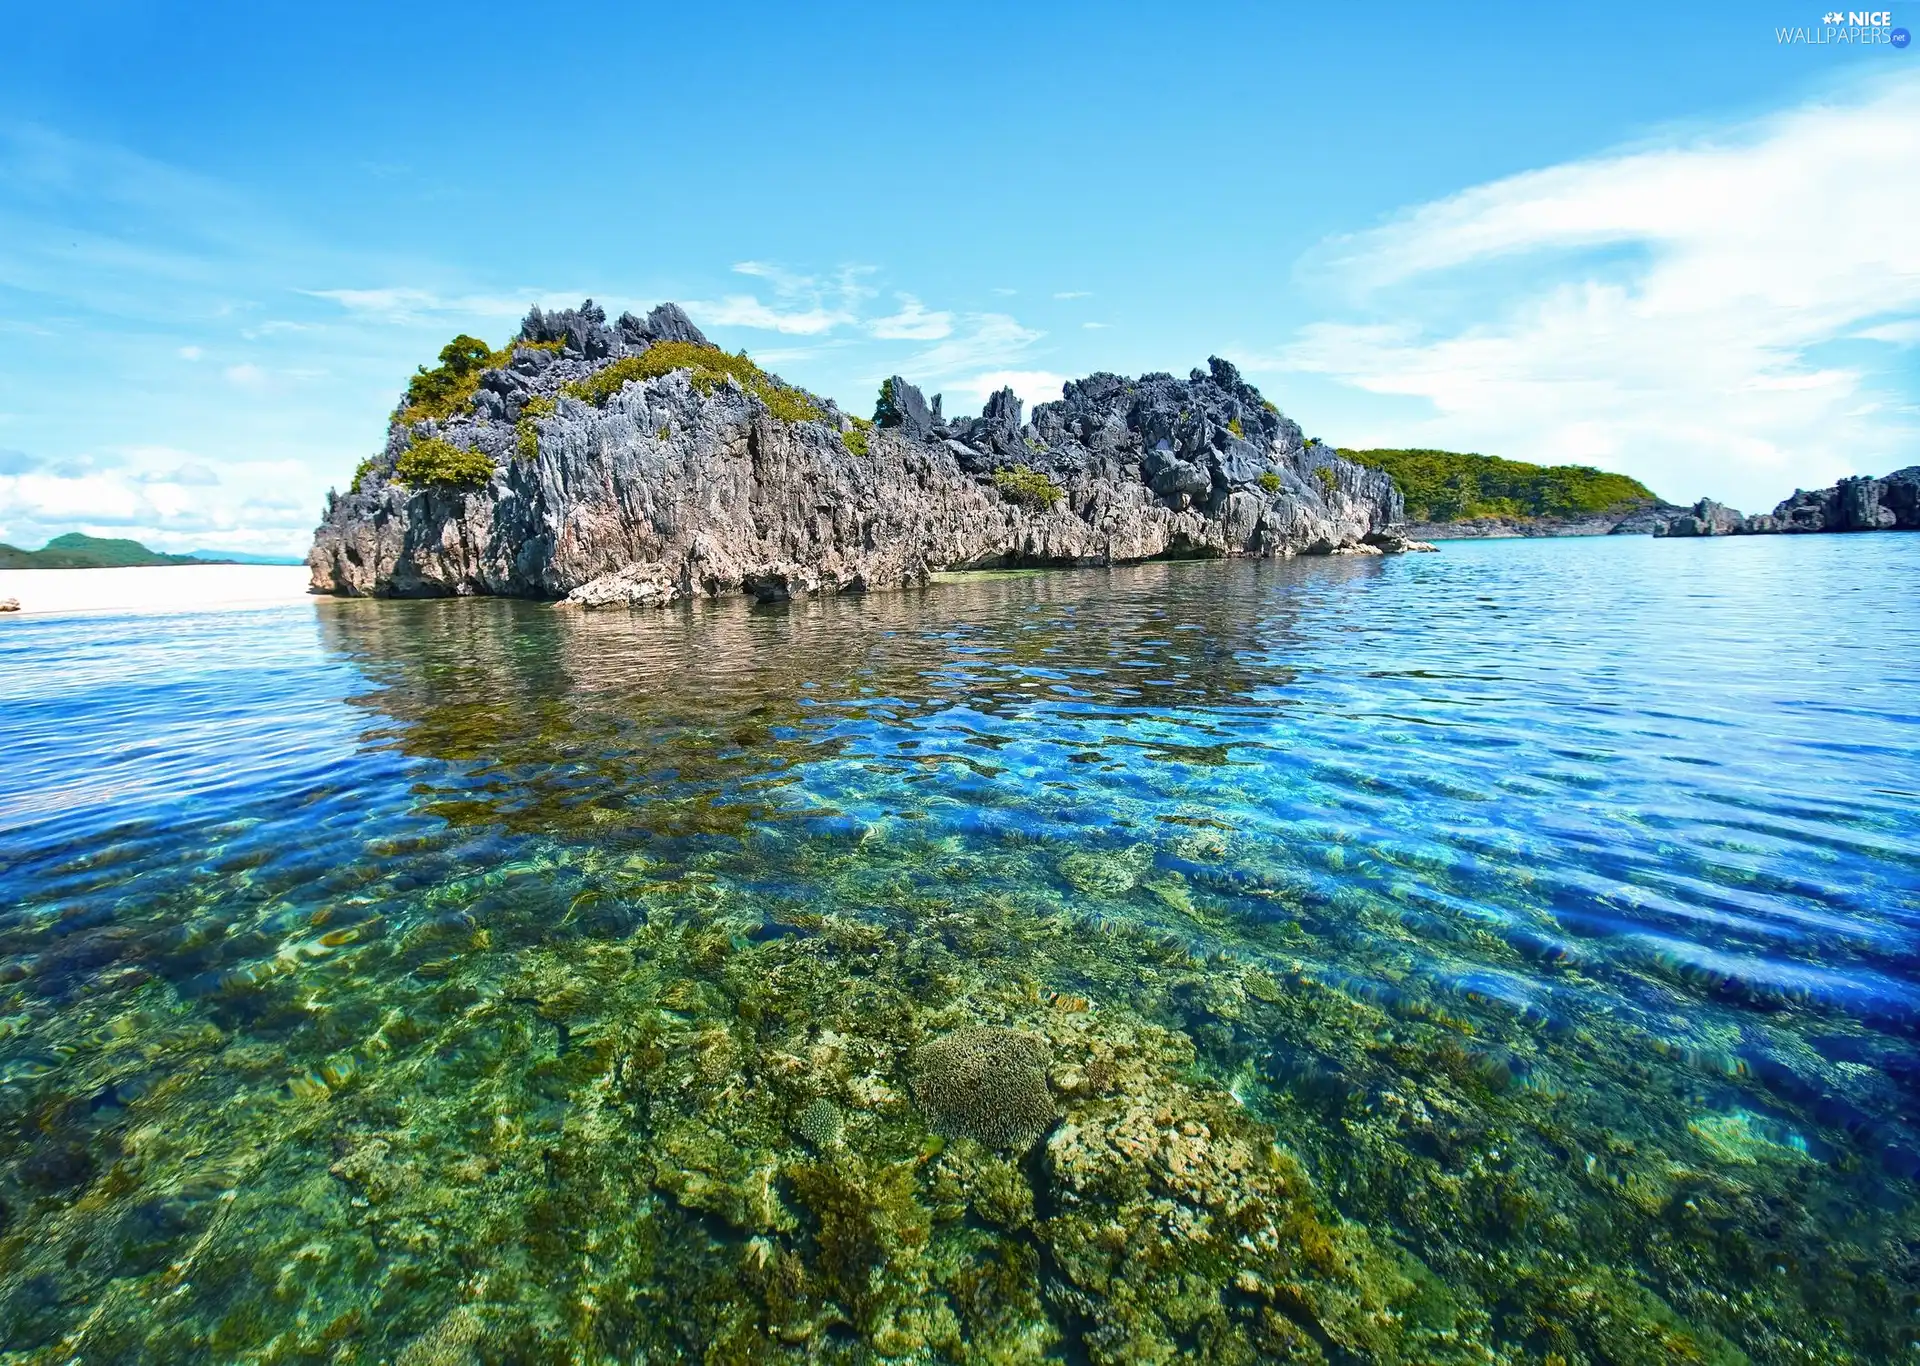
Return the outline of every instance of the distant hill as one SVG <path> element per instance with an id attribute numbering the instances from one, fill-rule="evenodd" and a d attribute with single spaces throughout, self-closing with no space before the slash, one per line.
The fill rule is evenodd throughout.
<path id="1" fill-rule="evenodd" d="M 240 552 L 197 549 L 188 553 L 201 563 L 225 563 L 249 565 L 294 566 L 305 564 L 303 560 L 294 556 L 276 556 L 252 554 Z"/>
<path id="2" fill-rule="evenodd" d="M 1645 485 L 1629 477 L 1579 465 L 1543 466 L 1477 454 L 1418 449 L 1341 450 L 1339 454 L 1351 461 L 1389 473 L 1403 493 L 1410 522 L 1440 523 L 1478 518 L 1574 517 L 1626 511 L 1662 503 Z"/>
<path id="3" fill-rule="evenodd" d="M 155 552 L 131 539 L 97 538 L 80 533 L 72 533 L 53 538 L 40 551 L 28 551 L 0 543 L 0 569 L 102 568 L 219 563 L 233 563 L 232 559 L 208 559 L 187 555 L 171 555 Z"/>

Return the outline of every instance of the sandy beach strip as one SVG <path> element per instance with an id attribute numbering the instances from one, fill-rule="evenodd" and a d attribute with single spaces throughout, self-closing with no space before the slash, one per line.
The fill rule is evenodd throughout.
<path id="1" fill-rule="evenodd" d="M 305 566 L 215 565 L 181 565 L 173 566 L 73 569 L 25 569 L 0 571 L 0 600 L 17 599 L 20 611 L 0 613 L 0 627 L 9 619 L 60 614 L 180 612 L 246 609 L 282 605 L 308 599 L 309 570 Z"/>

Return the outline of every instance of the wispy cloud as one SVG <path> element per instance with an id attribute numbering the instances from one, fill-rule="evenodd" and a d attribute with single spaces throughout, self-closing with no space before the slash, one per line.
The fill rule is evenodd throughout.
<path id="1" fill-rule="evenodd" d="M 789 310 L 766 304 L 753 295 L 730 295 L 716 301 L 692 301 L 685 307 L 697 322 L 708 326 L 739 327 L 798 335 L 818 335 L 856 320 L 847 310 L 819 307 Z"/>
<path id="2" fill-rule="evenodd" d="M 1920 319 L 1908 319 L 1904 321 L 1880 324 L 1865 328 L 1853 334 L 1857 339 L 1879 341 L 1902 346 L 1920 344 Z"/>
<path id="3" fill-rule="evenodd" d="M 1076 290 L 1074 291 L 1056 291 L 1052 297 L 1056 300 L 1074 300 L 1092 297 L 1092 291 Z"/>
<path id="4" fill-rule="evenodd" d="M 757 294 L 729 294 L 718 300 L 686 302 L 685 308 L 698 323 L 718 327 L 737 327 L 806 336 L 820 335 L 857 321 L 860 303 L 875 292 L 863 282 L 873 271 L 871 267 L 849 266 L 825 277 L 799 273 L 771 263 L 751 260 L 735 264 L 734 273 L 765 280 L 773 293 L 773 303 L 763 302 Z"/>
<path id="5" fill-rule="evenodd" d="M 306 289 L 298 291 L 310 297 L 331 301 L 350 313 L 379 320 L 404 323 L 449 316 L 520 319 L 532 306 L 556 307 L 577 304 L 584 295 L 574 291 L 527 290 L 501 294 L 474 294 L 442 295 L 430 289 L 408 286 L 367 288 Z M 299 328 L 301 324 L 271 321 L 254 330 L 258 333 Z"/>
<path id="6" fill-rule="evenodd" d="M 895 314 L 871 320 L 867 326 L 876 338 L 890 340 L 937 340 L 949 336 L 953 329 L 953 314 L 945 311 L 928 311 L 914 295 L 902 293 L 895 296 L 900 306 Z"/>
<path id="7" fill-rule="evenodd" d="M 1486 450 L 1531 459 L 1596 463 L 1637 475 L 1670 497 L 1721 496 L 1764 507 L 1793 488 L 1904 460 L 1920 436 L 1905 379 L 1868 354 L 1835 349 L 1851 337 L 1905 345 L 1920 335 L 1920 236 L 1902 228 L 1920 221 L 1920 83 L 1888 81 L 1694 140 L 1583 160 L 1490 183 L 1418 208 L 1377 230 L 1329 243 L 1315 263 L 1348 289 L 1350 316 L 1314 323 L 1263 368 L 1318 372 L 1369 393 L 1425 400 L 1430 416 L 1404 420 L 1383 416 L 1348 440 Z"/>
<path id="8" fill-rule="evenodd" d="M 966 314 L 960 332 L 908 359 L 904 372 L 910 378 L 922 375 L 935 382 L 943 381 L 983 366 L 1004 365 L 1022 355 L 1044 336 L 1044 332 L 1026 327 L 1006 313 Z"/>

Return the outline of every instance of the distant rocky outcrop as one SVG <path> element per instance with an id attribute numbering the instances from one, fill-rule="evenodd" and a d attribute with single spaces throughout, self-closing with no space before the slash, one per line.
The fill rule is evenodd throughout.
<path id="1" fill-rule="evenodd" d="M 949 418 L 902 376 L 886 382 L 870 422 L 710 346 L 685 313 L 671 304 L 609 324 L 591 300 L 580 309 L 531 313 L 504 352 L 463 336 L 443 351 L 441 368 L 417 374 L 391 423 L 385 449 L 363 465 L 348 493 L 332 499 L 308 560 L 315 590 L 350 595 L 494 594 L 567 599 L 585 605 L 663 603 L 685 596 L 745 591 L 770 600 L 818 590 L 857 590 L 917 581 L 936 568 L 1101 564 L 1170 556 L 1374 553 L 1414 548 L 1397 530 L 1403 504 L 1392 480 L 1312 441 L 1220 358 L 1186 377 L 1089 375 L 1025 418 L 1011 389 L 991 395 L 979 417 Z"/>
<path id="2" fill-rule="evenodd" d="M 1705 499 L 1654 533 L 1672 537 L 1906 530 L 1920 530 L 1920 466 L 1911 466 L 1881 477 L 1849 477 L 1829 488 L 1812 491 L 1798 490 L 1770 513 L 1745 517 L 1736 510 Z"/>
<path id="3" fill-rule="evenodd" d="M 1398 529 L 1407 537 L 1421 540 L 1573 537 L 1660 533 L 1673 518 L 1685 512 L 1685 508 L 1655 500 L 1589 514 L 1525 516 L 1481 516 L 1448 521 L 1411 520 Z"/>

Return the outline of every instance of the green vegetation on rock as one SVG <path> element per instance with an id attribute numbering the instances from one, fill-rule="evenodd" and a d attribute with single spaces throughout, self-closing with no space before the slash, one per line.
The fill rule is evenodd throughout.
<path id="1" fill-rule="evenodd" d="M 396 466 L 395 475 L 397 481 L 414 487 L 453 488 L 475 488 L 485 485 L 494 474 L 494 464 L 484 453 L 459 447 L 442 438 L 428 437 L 417 441 L 402 454 Z"/>
<path id="2" fill-rule="evenodd" d="M 1279 491 L 1282 485 L 1282 479 L 1276 471 L 1269 470 L 1262 473 L 1256 481 L 1262 489 L 1271 494 Z"/>
<path id="3" fill-rule="evenodd" d="M 1342 450 L 1340 454 L 1351 461 L 1389 473 L 1402 492 L 1409 520 L 1443 522 L 1482 517 L 1564 517 L 1596 514 L 1657 501 L 1656 496 L 1636 479 L 1583 466 L 1573 465 L 1547 467 L 1489 456 L 1420 449 Z"/>
<path id="4" fill-rule="evenodd" d="M 563 350 L 564 342 L 511 342 L 503 350 L 493 351 L 483 340 L 461 333 L 439 352 L 439 365 L 430 370 L 422 365 L 410 379 L 398 419 L 408 425 L 426 420 L 443 420 L 468 409 L 485 371 L 506 367 L 516 349 Z"/>
<path id="5" fill-rule="evenodd" d="M 516 453 L 520 458 L 531 461 L 538 455 L 539 419 L 551 415 L 557 405 L 553 398 L 542 396 L 536 396 L 526 401 L 516 425 Z"/>
<path id="6" fill-rule="evenodd" d="M 810 396 L 760 369 L 742 352 L 733 355 L 718 348 L 689 342 L 659 342 L 637 355 L 622 358 L 590 376 L 566 386 L 565 393 L 600 407 L 629 382 L 645 381 L 686 369 L 696 390 L 707 395 L 730 378 L 761 400 L 775 418 L 790 422 L 818 421 L 824 413 Z"/>
<path id="7" fill-rule="evenodd" d="M 494 353 L 485 342 L 466 334 L 461 334 L 448 343 L 439 354 L 440 364 L 432 370 L 422 365 L 410 379 L 402 405 L 401 420 L 408 424 L 429 419 L 444 419 L 465 408 L 477 388 L 480 376 L 486 369 L 502 366 L 512 357 L 510 351 Z"/>
<path id="8" fill-rule="evenodd" d="M 1022 466 L 1014 468 L 997 470 L 994 474 L 994 485 L 1007 499 L 1023 506 L 1039 510 L 1049 509 L 1062 500 L 1065 492 L 1045 475 Z"/>
<path id="9" fill-rule="evenodd" d="M 842 432 L 842 441 L 848 451 L 854 455 L 864 457 L 870 453 L 870 434 L 874 424 L 869 420 L 856 417 L 852 417 L 852 429 Z"/>

